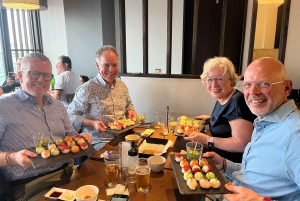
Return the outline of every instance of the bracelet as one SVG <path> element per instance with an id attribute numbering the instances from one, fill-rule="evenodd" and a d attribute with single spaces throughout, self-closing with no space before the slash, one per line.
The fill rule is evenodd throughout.
<path id="1" fill-rule="evenodd" d="M 5 158 L 4 156 L 4 161 L 8 166 L 7 159 L 7 155 L 10 153 L 6 153 Z"/>
<path id="2" fill-rule="evenodd" d="M 9 157 L 11 153 L 9 152 L 7 152 L 4 158 L 4 162 L 5 162 L 7 166 L 10 165 L 10 157 Z"/>
<path id="3" fill-rule="evenodd" d="M 12 153 L 8 152 L 10 153 L 7 153 L 6 158 L 7 164 L 9 167 L 10 163 L 10 154 Z"/>
<path id="4" fill-rule="evenodd" d="M 271 198 L 267 197 L 265 197 L 264 196 L 263 201 L 272 201 Z"/>
<path id="5" fill-rule="evenodd" d="M 227 163 L 225 158 L 221 158 L 223 159 L 223 168 L 221 170 L 224 174 L 226 171 Z"/>

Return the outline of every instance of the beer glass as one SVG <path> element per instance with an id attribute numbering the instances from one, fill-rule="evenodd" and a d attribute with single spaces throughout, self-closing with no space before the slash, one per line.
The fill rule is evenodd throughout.
<path id="1" fill-rule="evenodd" d="M 147 193 L 149 190 L 149 184 L 151 168 L 151 162 L 146 160 L 148 159 L 146 158 L 139 158 L 138 163 L 136 166 L 135 170 L 136 178 L 136 188 L 139 193 Z"/>
<path id="2" fill-rule="evenodd" d="M 107 185 L 109 188 L 113 188 L 118 184 L 119 180 L 120 162 L 120 155 L 115 152 L 110 152 L 107 157 L 104 158 L 105 165 L 105 169 L 107 181 Z"/>

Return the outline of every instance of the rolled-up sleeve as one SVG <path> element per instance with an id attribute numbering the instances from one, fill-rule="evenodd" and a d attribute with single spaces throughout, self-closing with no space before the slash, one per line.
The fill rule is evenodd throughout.
<path id="1" fill-rule="evenodd" d="M 235 163 L 231 161 L 226 159 L 227 166 L 226 167 L 226 172 L 224 173 L 224 177 L 225 176 L 229 179 L 233 181 L 236 178 L 233 178 L 232 174 L 233 172 L 241 170 L 241 164 L 239 163 Z"/>

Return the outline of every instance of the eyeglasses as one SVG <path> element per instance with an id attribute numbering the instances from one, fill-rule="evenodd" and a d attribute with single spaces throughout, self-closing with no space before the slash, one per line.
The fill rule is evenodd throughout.
<path id="1" fill-rule="evenodd" d="M 243 84 L 244 92 L 248 92 L 252 86 L 252 83 L 254 83 L 256 88 L 261 92 L 266 93 L 270 91 L 271 90 L 271 86 L 274 84 L 278 84 L 286 81 L 284 80 L 285 81 L 271 82 L 265 81 L 249 82 L 244 82 Z"/>
<path id="2" fill-rule="evenodd" d="M 22 72 L 24 72 L 28 73 L 30 78 L 37 80 L 40 76 L 41 75 L 43 75 L 43 79 L 46 81 L 50 81 L 54 76 L 53 74 L 49 73 L 42 73 L 34 71 L 35 72 L 31 71 L 26 71 L 22 70 Z"/>
<path id="3" fill-rule="evenodd" d="M 219 76 L 215 78 L 209 77 L 204 79 L 206 85 L 211 86 L 215 80 L 218 84 L 220 84 L 224 83 L 224 81 L 226 77 L 227 76 Z"/>

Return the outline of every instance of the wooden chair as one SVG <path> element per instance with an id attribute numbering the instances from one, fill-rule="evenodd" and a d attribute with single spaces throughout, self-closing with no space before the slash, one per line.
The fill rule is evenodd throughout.
<path id="1" fill-rule="evenodd" d="M 67 102 L 70 103 L 71 103 L 75 95 L 76 94 L 66 94 Z"/>

